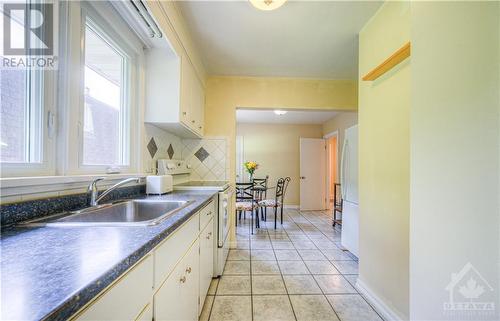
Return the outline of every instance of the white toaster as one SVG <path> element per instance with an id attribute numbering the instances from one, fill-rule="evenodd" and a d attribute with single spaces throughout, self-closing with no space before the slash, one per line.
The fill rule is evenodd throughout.
<path id="1" fill-rule="evenodd" d="M 146 177 L 146 194 L 152 194 L 159 195 L 171 192 L 173 191 L 173 179 L 172 175 L 154 175 Z"/>

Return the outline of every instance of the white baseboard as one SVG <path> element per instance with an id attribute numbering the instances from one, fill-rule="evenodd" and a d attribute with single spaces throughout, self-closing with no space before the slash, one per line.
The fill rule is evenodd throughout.
<path id="1" fill-rule="evenodd" d="M 298 205 L 284 205 L 284 208 L 287 209 L 298 209 L 301 207 Z"/>
<path id="2" fill-rule="evenodd" d="M 392 307 L 387 304 L 379 297 L 362 281 L 358 278 L 356 283 L 356 287 L 359 291 L 372 306 L 376 309 L 378 313 L 380 313 L 383 318 L 388 321 L 392 321 L 409 320 L 405 317 L 398 311 L 393 307 Z"/>

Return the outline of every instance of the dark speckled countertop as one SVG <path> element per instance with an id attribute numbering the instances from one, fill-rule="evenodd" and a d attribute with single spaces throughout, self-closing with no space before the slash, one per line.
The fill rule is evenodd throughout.
<path id="1" fill-rule="evenodd" d="M 1 253 L 1 320 L 66 320 L 99 293 L 176 229 L 214 196 L 216 192 L 204 191 L 176 191 L 168 195 L 147 197 L 171 200 L 194 200 L 189 206 L 170 216 L 158 225 L 142 227 L 77 227 L 12 228 L 2 232 L 0 249 Z"/>

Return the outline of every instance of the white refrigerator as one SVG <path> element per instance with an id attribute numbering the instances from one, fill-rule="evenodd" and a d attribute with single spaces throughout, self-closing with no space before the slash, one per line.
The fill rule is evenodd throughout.
<path id="1" fill-rule="evenodd" d="M 345 130 L 344 141 L 342 149 L 340 175 L 341 192 L 343 201 L 341 242 L 342 246 L 356 256 L 359 257 L 359 227 L 358 172 L 358 126 L 356 125 Z"/>

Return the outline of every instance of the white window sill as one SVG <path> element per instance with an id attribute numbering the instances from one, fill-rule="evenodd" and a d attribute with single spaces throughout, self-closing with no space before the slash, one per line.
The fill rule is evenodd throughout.
<path id="1" fill-rule="evenodd" d="M 41 198 L 45 198 L 85 192 L 88 185 L 96 178 L 105 176 L 105 180 L 99 183 L 99 187 L 102 188 L 109 186 L 120 180 L 131 177 L 144 178 L 148 174 L 140 173 L 130 173 L 126 174 L 87 175 L 55 176 L 23 177 L 0 178 L 0 188 L 1 204 Z"/>

